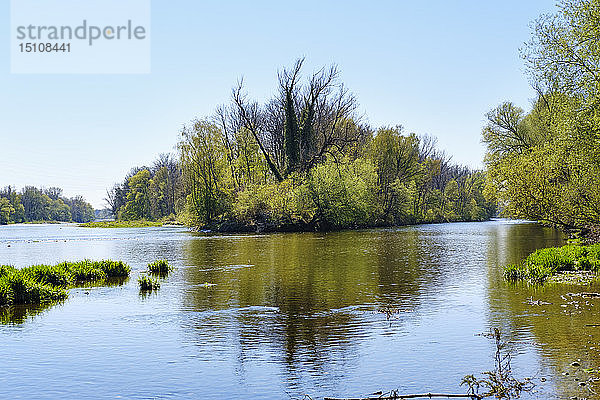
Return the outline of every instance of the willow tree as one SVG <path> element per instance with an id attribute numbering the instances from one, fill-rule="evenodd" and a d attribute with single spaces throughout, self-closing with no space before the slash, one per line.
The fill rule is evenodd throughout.
<path id="1" fill-rule="evenodd" d="M 539 96 L 528 114 L 509 103 L 505 103 L 488 113 L 488 122 L 483 132 L 483 138 L 488 147 L 486 162 L 488 169 L 488 193 L 496 194 L 508 215 L 545 221 L 566 228 L 580 227 L 600 222 L 600 124 L 600 6 L 600 0 L 567 0 L 560 2 L 557 14 L 541 16 L 534 24 L 532 37 L 522 52 L 530 79 Z"/>
<path id="2" fill-rule="evenodd" d="M 229 204 L 228 199 L 229 189 L 226 170 L 227 170 L 226 152 L 223 146 L 223 133 L 217 125 L 207 120 L 194 120 L 191 125 L 183 128 L 178 146 L 183 174 L 189 193 L 187 201 L 187 205 L 194 219 L 200 219 L 196 221 L 190 221 L 196 223 L 210 223 L 223 214 Z"/>

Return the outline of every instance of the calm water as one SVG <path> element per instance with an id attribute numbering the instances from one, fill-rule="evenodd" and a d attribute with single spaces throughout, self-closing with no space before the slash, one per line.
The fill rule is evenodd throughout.
<path id="1" fill-rule="evenodd" d="M 68 260 L 110 258 L 124 260 L 133 267 L 131 279 L 118 286 L 73 289 L 65 302 L 43 309 L 14 308 L 0 312 L 0 397 L 21 398 L 246 398 L 279 399 L 332 396 L 361 396 L 377 391 L 399 389 L 402 394 L 427 391 L 464 392 L 458 384 L 464 375 L 493 369 L 494 345 L 479 333 L 498 326 L 511 341 L 514 375 L 535 377 L 537 393 L 523 398 L 564 398 L 570 396 L 593 398 L 592 385 L 578 386 L 591 376 L 570 364 L 579 358 L 583 368 L 600 367 L 600 328 L 587 325 L 599 322 L 600 300 L 569 296 L 569 292 L 600 291 L 599 287 L 547 286 L 542 289 L 504 284 L 500 265 L 520 260 L 536 248 L 562 244 L 564 238 L 557 232 L 534 224 L 496 221 L 481 223 L 459 223 L 349 232 L 221 236 L 190 233 L 181 228 L 93 229 L 64 225 L 0 226 L 0 263 L 19 266 Z M 155 295 L 139 295 L 136 279 L 147 263 L 165 257 L 176 268 Z M 526 304 L 529 297 L 553 303 L 539 306 Z"/>

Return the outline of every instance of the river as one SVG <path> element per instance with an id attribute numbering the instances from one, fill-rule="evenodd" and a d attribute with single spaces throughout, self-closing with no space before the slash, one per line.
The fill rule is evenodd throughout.
<path id="1" fill-rule="evenodd" d="M 586 291 L 600 291 L 600 287 L 509 285 L 502 280 L 502 265 L 517 262 L 537 248 L 564 244 L 561 233 L 532 223 L 498 220 L 481 223 L 455 223 L 327 233 L 298 233 L 251 235 L 214 235 L 188 232 L 185 228 L 95 229 L 66 225 L 16 225 L 0 227 L 0 263 L 21 266 L 87 258 L 125 260 L 132 268 L 131 279 L 119 285 L 71 289 L 66 301 L 45 308 L 15 308 L 0 310 L 0 387 L 4 397 L 28 399 L 63 398 L 142 399 L 235 398 L 285 399 L 362 396 L 378 391 L 396 390 L 400 393 L 439 392 L 466 392 L 459 384 L 463 376 L 492 369 L 495 345 L 482 334 L 497 326 L 509 344 L 515 377 L 533 377 L 536 389 L 522 398 L 567 398 L 571 396 L 594 398 L 593 384 L 579 385 L 591 377 L 582 369 L 600 367 L 600 327 L 589 326 L 598 322 L 599 300 L 566 295 Z M 135 281 L 148 262 L 165 257 L 175 268 L 157 293 L 140 295 Z M 529 305 L 528 297 L 553 304 Z M 581 367 L 571 366 L 577 359 Z"/>

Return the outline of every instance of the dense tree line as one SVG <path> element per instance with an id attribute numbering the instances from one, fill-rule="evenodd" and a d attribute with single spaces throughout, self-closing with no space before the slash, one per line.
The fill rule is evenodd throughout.
<path id="1" fill-rule="evenodd" d="M 7 186 L 0 190 L 0 224 L 40 221 L 87 222 L 94 220 L 94 208 L 80 196 L 69 198 L 64 197 L 62 189 L 56 187 L 52 187 L 45 189 L 41 189 L 31 186 L 26 186 L 19 192 L 11 186 Z"/>
<path id="2" fill-rule="evenodd" d="M 182 202 L 182 187 L 181 170 L 178 162 L 171 154 L 161 154 L 151 167 L 136 167 L 129 172 L 122 183 L 116 184 L 108 191 L 105 200 L 116 218 L 126 220 L 157 220 L 165 217 L 174 219 L 177 209 L 182 208 L 177 205 Z"/>
<path id="3" fill-rule="evenodd" d="M 600 0 L 568 0 L 560 3 L 557 14 L 542 16 L 535 22 L 532 37 L 522 51 L 529 76 L 538 94 L 529 113 L 509 102 L 505 102 L 487 114 L 488 123 L 483 131 L 483 140 L 487 145 L 488 197 L 497 197 L 506 215 L 543 221 L 566 229 L 586 227 L 600 222 L 600 24 Z"/>
<path id="4" fill-rule="evenodd" d="M 267 225 L 275 229 L 330 229 L 430 222 L 486 220 L 495 213 L 495 206 L 483 197 L 484 173 L 451 163 L 450 158 L 436 148 L 435 140 L 430 137 L 405 134 L 401 126 L 375 129 L 364 123 L 357 113 L 357 101 L 341 82 L 336 67 L 325 68 L 303 79 L 302 59 L 279 73 L 279 93 L 262 104 L 250 100 L 241 81 L 233 90 L 231 103 L 217 108 L 213 116 L 193 121 L 182 129 L 178 147 L 178 159 L 163 156 L 169 163 L 158 162 L 151 168 L 135 168 L 122 182 L 110 189 L 107 201 L 120 219 L 159 219 L 175 213 L 181 221 L 194 226 L 232 226 L 234 230 L 244 226 Z M 167 170 L 158 175 L 164 163 Z"/>

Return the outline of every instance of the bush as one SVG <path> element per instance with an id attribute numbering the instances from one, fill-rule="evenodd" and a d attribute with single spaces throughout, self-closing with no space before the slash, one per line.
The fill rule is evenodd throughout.
<path id="1" fill-rule="evenodd" d="M 315 209 L 311 202 L 309 195 L 307 186 L 299 183 L 295 176 L 281 182 L 273 184 L 259 185 L 251 185 L 238 194 L 232 210 L 234 218 L 240 222 L 248 224 L 259 222 L 266 222 L 278 225 L 302 223 L 312 220 L 315 213 Z"/>
<path id="2" fill-rule="evenodd" d="M 341 228 L 370 225 L 376 217 L 377 213 L 376 195 L 377 189 L 377 175 L 373 166 L 370 162 L 360 159 L 353 161 L 346 161 L 339 163 L 330 160 L 313 168 L 309 175 L 308 186 L 312 201 L 316 208 L 318 217 L 324 224 L 337 228 Z"/>

